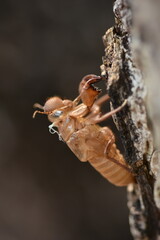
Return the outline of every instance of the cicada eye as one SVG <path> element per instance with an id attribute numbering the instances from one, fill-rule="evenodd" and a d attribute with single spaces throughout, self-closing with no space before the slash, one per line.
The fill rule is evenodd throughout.
<path id="1" fill-rule="evenodd" d="M 58 117 L 63 114 L 63 111 L 57 110 L 59 111 L 54 112 L 53 117 Z"/>

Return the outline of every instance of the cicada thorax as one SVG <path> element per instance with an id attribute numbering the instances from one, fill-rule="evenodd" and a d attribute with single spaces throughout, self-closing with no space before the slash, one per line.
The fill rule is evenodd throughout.
<path id="1" fill-rule="evenodd" d="M 58 109 L 54 114 L 54 116 L 56 112 L 62 112 L 61 117 L 60 115 L 57 119 L 53 118 L 53 114 L 48 115 L 49 120 L 54 124 L 52 125 L 58 128 L 58 130 L 59 134 L 65 142 L 67 142 L 71 135 L 75 133 L 74 132 L 78 131 L 78 130 L 83 128 L 85 124 L 85 119 L 82 117 L 88 113 L 88 109 L 86 105 L 82 104 L 81 104 L 76 107 L 70 109 L 65 112 L 64 108 L 58 111 Z"/>
<path id="2" fill-rule="evenodd" d="M 71 136 L 74 135 L 74 134 L 77 130 L 82 128 L 83 124 L 83 122 L 82 124 L 79 118 L 78 120 L 71 116 L 67 115 L 66 116 L 65 115 L 61 121 L 60 121 L 55 125 L 58 129 L 58 131 L 64 141 L 67 143 L 68 139 L 70 139 Z"/>
<path id="3" fill-rule="evenodd" d="M 98 172 L 112 183 L 118 186 L 124 186 L 134 182 L 134 179 L 131 173 L 120 152 L 116 147 L 114 140 L 110 142 L 113 134 L 110 129 L 106 128 L 102 128 L 97 125 L 88 125 L 78 131 L 73 133 L 68 140 L 67 143 L 70 148 L 74 153 L 82 162 L 89 161 L 90 163 Z"/>
<path id="4" fill-rule="evenodd" d="M 58 131 L 64 141 L 67 142 L 67 141 L 74 132 L 75 130 L 75 120 L 69 116 L 66 115 L 63 119 L 64 120 L 60 121 L 55 125 L 58 129 Z"/>

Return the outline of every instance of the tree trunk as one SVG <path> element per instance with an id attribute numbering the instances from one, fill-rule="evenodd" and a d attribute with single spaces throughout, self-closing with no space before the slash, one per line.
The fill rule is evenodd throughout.
<path id="1" fill-rule="evenodd" d="M 120 133 L 125 152 L 125 159 L 130 166 L 138 184 L 128 186 L 128 205 L 130 213 L 129 219 L 131 231 L 134 239 L 151 239 L 158 240 L 160 215 L 159 216 L 160 196 L 160 179 L 157 177 L 160 176 L 160 170 L 158 169 L 159 155 L 159 151 L 153 151 L 154 147 L 158 145 L 160 138 L 160 98 L 159 89 L 160 53 L 160 36 L 159 25 L 160 27 L 159 5 L 158 1 L 144 0 L 139 1 L 123 0 L 116 0 L 114 6 L 115 22 L 115 26 L 107 31 L 103 38 L 105 49 L 105 54 L 101 68 L 101 72 L 103 76 L 107 77 L 107 91 L 111 99 L 111 107 L 115 108 L 119 106 L 127 99 L 127 105 L 118 113 L 114 117 L 114 121 Z M 153 144 L 153 137 L 148 127 L 148 121 L 147 117 L 146 106 L 150 114 L 150 125 L 154 126 L 153 129 L 155 133 L 154 138 L 155 146 Z M 147 91 L 148 99 L 146 103 L 146 86 L 148 87 Z"/>

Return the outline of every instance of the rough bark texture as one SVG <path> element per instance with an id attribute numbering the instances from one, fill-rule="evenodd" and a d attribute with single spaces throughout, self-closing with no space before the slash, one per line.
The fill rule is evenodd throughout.
<path id="1" fill-rule="evenodd" d="M 101 67 L 102 76 L 108 77 L 107 86 L 107 90 L 111 98 L 112 106 L 114 109 L 123 103 L 124 99 L 128 100 L 127 105 L 118 113 L 114 117 L 115 124 L 119 130 L 125 150 L 125 159 L 131 167 L 135 176 L 137 183 L 136 185 L 130 185 L 128 188 L 128 205 L 130 212 L 130 225 L 132 234 L 135 239 L 158 239 L 159 229 L 159 211 L 155 203 L 153 195 L 154 183 L 154 177 L 160 173 L 154 171 L 155 162 L 157 165 L 157 159 L 159 154 L 154 154 L 154 158 L 152 157 L 154 147 L 151 133 L 148 127 L 146 109 L 145 104 L 146 92 L 141 71 L 142 64 L 140 64 L 142 59 L 135 56 L 134 52 L 137 40 L 141 35 L 140 30 L 137 26 L 142 26 L 138 24 L 141 20 L 137 20 L 137 25 L 133 21 L 133 15 L 135 18 L 136 6 L 139 7 L 139 1 L 135 1 L 135 6 L 131 6 L 132 1 L 128 0 L 116 0 L 114 6 L 115 22 L 115 26 L 106 32 L 103 38 L 105 49 L 105 55 L 103 58 L 103 64 Z M 141 38 L 137 48 L 141 52 L 141 46 L 143 42 L 143 38 Z M 145 24 L 145 16 L 148 14 L 144 14 L 142 21 L 147 33 L 147 27 Z M 152 158 L 152 172 L 155 175 L 151 174 L 150 161 Z M 148 62 L 152 61 L 149 53 L 146 57 L 150 58 Z M 136 31 L 137 38 L 133 37 Z M 141 10 L 144 11 L 142 2 Z M 139 16 L 141 16 L 141 12 L 139 12 Z"/>

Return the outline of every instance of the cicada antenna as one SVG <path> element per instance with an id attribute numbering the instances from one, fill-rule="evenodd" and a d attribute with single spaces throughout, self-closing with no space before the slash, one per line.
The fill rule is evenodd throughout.
<path id="1" fill-rule="evenodd" d="M 44 107 L 38 103 L 35 103 L 33 106 L 33 108 L 38 108 L 44 110 Z"/>
<path id="2" fill-rule="evenodd" d="M 32 118 L 33 117 L 34 119 L 37 113 L 42 114 L 48 115 L 52 112 L 50 111 L 42 111 L 44 112 L 38 110 L 34 111 Z M 35 103 L 33 106 L 33 108 L 38 108 L 44 110 L 44 107 L 38 103 Z"/>
<path id="3" fill-rule="evenodd" d="M 32 116 L 34 119 L 37 113 L 42 114 L 48 115 L 52 112 L 44 112 L 37 110 L 33 113 L 33 116 Z"/>

